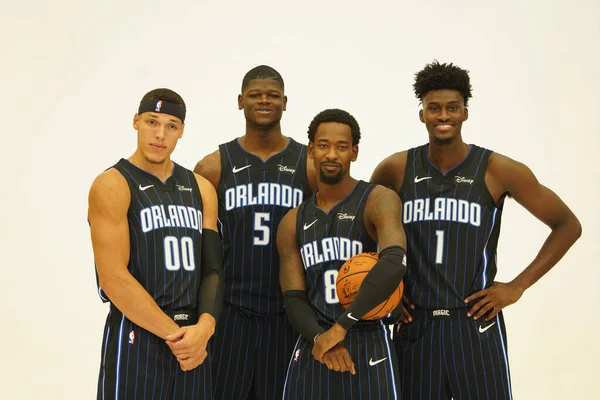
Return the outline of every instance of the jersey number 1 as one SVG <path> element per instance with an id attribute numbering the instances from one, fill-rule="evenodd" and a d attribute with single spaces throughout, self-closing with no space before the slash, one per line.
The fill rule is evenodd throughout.
<path id="1" fill-rule="evenodd" d="M 435 263 L 438 264 L 442 264 L 443 253 L 444 239 L 444 231 L 440 230 L 437 230 L 436 233 L 437 243 L 436 248 Z"/>

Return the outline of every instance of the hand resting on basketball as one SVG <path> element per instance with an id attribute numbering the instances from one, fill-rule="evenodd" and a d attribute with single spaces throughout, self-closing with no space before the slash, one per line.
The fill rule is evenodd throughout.
<path id="1" fill-rule="evenodd" d="M 207 352 L 206 348 L 208 341 L 215 331 L 215 320 L 211 315 L 204 313 L 199 319 L 198 323 L 194 325 L 181 327 L 178 331 L 171 335 L 167 336 L 167 344 L 177 358 L 183 371 L 188 371 L 193 369 L 202 364 L 205 360 L 207 356 Z"/>
<path id="2" fill-rule="evenodd" d="M 513 282 L 505 283 L 494 281 L 491 287 L 477 292 L 469 296 L 465 300 L 465 304 L 480 298 L 471 308 L 466 315 L 469 317 L 473 316 L 474 320 L 486 315 L 485 320 L 487 321 L 493 318 L 504 308 L 516 302 L 522 296 L 524 289 Z"/>

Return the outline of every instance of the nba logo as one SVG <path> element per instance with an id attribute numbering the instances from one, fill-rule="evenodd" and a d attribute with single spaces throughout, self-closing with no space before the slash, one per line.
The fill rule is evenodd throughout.
<path id="1" fill-rule="evenodd" d="M 162 106 L 162 102 L 160 99 L 156 104 L 155 111 L 160 112 Z"/>
<path id="2" fill-rule="evenodd" d="M 134 344 L 135 339 L 135 335 L 134 331 L 131 331 L 129 335 L 129 344 Z"/>
<path id="3" fill-rule="evenodd" d="M 300 349 L 297 349 L 297 351 L 295 353 L 294 361 L 298 361 L 300 354 Z"/>

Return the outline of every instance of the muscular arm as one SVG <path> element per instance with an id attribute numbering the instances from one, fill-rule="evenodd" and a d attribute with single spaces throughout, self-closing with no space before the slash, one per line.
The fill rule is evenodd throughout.
<path id="1" fill-rule="evenodd" d="M 505 194 L 510 194 L 517 202 L 523 206 L 534 216 L 551 228 L 551 232 L 535 258 L 514 280 L 508 283 L 494 282 L 490 287 L 472 294 L 465 299 L 465 304 L 479 299 L 470 309 L 467 315 L 477 319 L 485 315 L 485 320 L 490 320 L 504 308 L 518 301 L 524 291 L 530 287 L 549 271 L 565 255 L 568 250 L 580 236 L 582 228 L 578 219 L 562 200 L 552 191 L 539 183 L 532 171 L 525 165 L 494 152 L 490 157 L 486 174 L 486 185 L 496 200 L 502 199 Z"/>
<path id="2" fill-rule="evenodd" d="M 501 193 L 508 193 L 520 204 L 552 230 L 533 262 L 520 274 L 513 281 L 524 290 L 528 289 L 552 268 L 561 259 L 580 236 L 582 229 L 579 220 L 562 200 L 551 190 L 541 184 L 527 166 L 502 155 L 495 153 L 490 158 L 488 169 L 489 178 L 497 182 Z M 486 175 L 486 184 L 489 179 Z"/>
<path id="3" fill-rule="evenodd" d="M 195 175 L 201 195 L 203 208 L 202 221 L 202 243 L 194 245 L 201 248 L 201 281 L 197 297 L 197 307 L 199 318 L 195 325 L 181 327 L 178 331 L 167 337 L 167 343 L 179 362 L 182 370 L 187 371 L 194 369 L 205 361 L 208 354 L 206 349 L 208 341 L 215 331 L 217 319 L 221 309 L 223 297 L 223 282 L 221 277 L 222 267 L 222 252 L 220 236 L 217 232 L 217 198 L 215 190 L 211 183 L 201 175 Z"/>
<path id="4" fill-rule="evenodd" d="M 406 166 L 407 155 L 407 151 L 403 151 L 392 155 L 383 160 L 375 169 L 370 179 L 370 183 L 377 184 L 392 189 L 397 194 L 401 187 Z"/>
<path id="5" fill-rule="evenodd" d="M 398 195 L 391 190 L 377 185 L 373 190 L 367 201 L 364 218 L 370 236 L 378 242 L 380 251 L 379 261 L 373 267 L 366 276 L 354 300 L 343 315 L 338 320 L 338 324 L 347 330 L 364 315 L 391 296 L 398 287 L 407 270 L 405 258 L 406 238 L 401 221 L 401 203 Z M 354 319 L 349 317 L 350 313 Z"/>
<path id="6" fill-rule="evenodd" d="M 204 157 L 202 160 L 198 161 L 194 169 L 194 172 L 199 175 L 200 175 L 209 181 L 215 189 L 218 189 L 219 179 L 220 181 L 221 166 L 221 162 L 220 153 L 218 149 L 216 151 Z"/>
<path id="7" fill-rule="evenodd" d="M 111 301 L 128 319 L 145 329 L 164 339 L 179 328 L 174 321 L 160 309 L 154 300 L 135 278 L 130 274 L 127 268 L 130 255 L 130 242 L 127 215 L 130 199 L 130 193 L 127 183 L 117 170 L 112 169 L 100 175 L 92 184 L 89 194 L 89 207 L 88 214 L 95 262 L 101 287 Z"/>
<path id="8" fill-rule="evenodd" d="M 300 252 L 296 240 L 296 222 L 297 208 L 288 212 L 279 224 L 277 235 L 277 246 L 280 258 L 280 283 L 284 301 L 284 307 L 289 320 L 293 327 L 298 332 L 308 341 L 312 343 L 317 335 L 325 330 L 318 324 L 316 316 L 309 303 L 306 291 L 306 285 L 305 274 Z"/>

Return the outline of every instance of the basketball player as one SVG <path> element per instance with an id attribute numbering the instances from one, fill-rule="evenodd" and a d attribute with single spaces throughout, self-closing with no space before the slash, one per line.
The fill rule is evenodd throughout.
<path id="1" fill-rule="evenodd" d="M 374 171 L 371 182 L 390 187 L 399 194 L 403 204 L 403 225 L 407 235 L 410 268 L 404 280 L 405 293 L 411 304 L 405 317 L 408 324 L 402 322 L 394 339 L 398 354 L 403 399 L 512 399 L 507 352 L 507 341 L 502 309 L 516 302 L 522 294 L 552 268 L 564 255 L 581 234 L 581 227 L 577 218 L 558 196 L 539 182 L 528 167 L 503 155 L 475 145 L 463 143 L 461 127 L 468 117 L 467 103 L 471 96 L 471 87 L 468 72 L 452 64 L 433 62 L 415 75 L 414 90 L 422 105 L 419 115 L 429 134 L 429 144 L 388 156 Z M 494 282 L 497 270 L 496 255 L 503 203 L 508 196 L 513 198 L 553 230 L 533 262 L 510 283 Z"/>
<path id="2" fill-rule="evenodd" d="M 282 134 L 280 122 L 287 103 L 282 75 L 273 68 L 262 65 L 248 71 L 242 81 L 241 93 L 238 97 L 238 108 L 244 111 L 246 122 L 245 135 L 220 145 L 218 150 L 207 156 L 196 165 L 195 171 L 208 179 L 217 190 L 219 201 L 219 220 L 222 225 L 225 264 L 224 269 L 225 288 L 224 306 L 214 339 L 213 374 L 215 400 L 237 400 L 251 398 L 262 400 L 281 399 L 287 365 L 297 337 L 284 312 L 279 285 L 279 259 L 276 248 L 275 235 L 279 222 L 288 210 L 300 204 L 316 186 L 315 170 L 307 165 L 307 147 Z"/>
<path id="3" fill-rule="evenodd" d="M 279 226 L 277 241 L 281 262 L 280 276 L 285 308 L 291 323 L 301 335 L 294 350 L 294 357 L 290 360 L 284 395 L 284 399 L 397 399 L 397 369 L 394 352 L 382 321 L 361 321 L 361 317 L 388 298 L 395 291 L 406 271 L 405 252 L 406 240 L 401 224 L 401 204 L 397 195 L 389 189 L 351 178 L 349 165 L 357 159 L 360 130 L 357 121 L 346 111 L 331 109 L 319 113 L 311 123 L 308 132 L 310 157 L 318 174 L 318 191 L 301 205 L 288 213 Z M 379 244 L 379 260 L 365 277 L 356 298 L 344 312 L 336 293 L 336 279 L 340 268 L 347 259 L 362 252 L 376 252 Z"/>
<path id="4" fill-rule="evenodd" d="M 222 269 L 221 244 L 217 229 L 217 198 L 214 189 L 207 180 L 171 161 L 170 156 L 183 133 L 186 110 L 184 101 L 178 94 L 168 89 L 155 89 L 144 95 L 132 124 L 137 133 L 137 149 L 131 157 L 119 161 L 96 178 L 89 191 L 89 220 L 100 296 L 104 302 L 111 302 L 105 327 L 97 399 L 161 398 L 166 399 L 212 399 L 210 363 L 204 361 L 207 356 L 206 344 L 214 331 L 222 301 L 223 292 L 220 274 Z"/>

